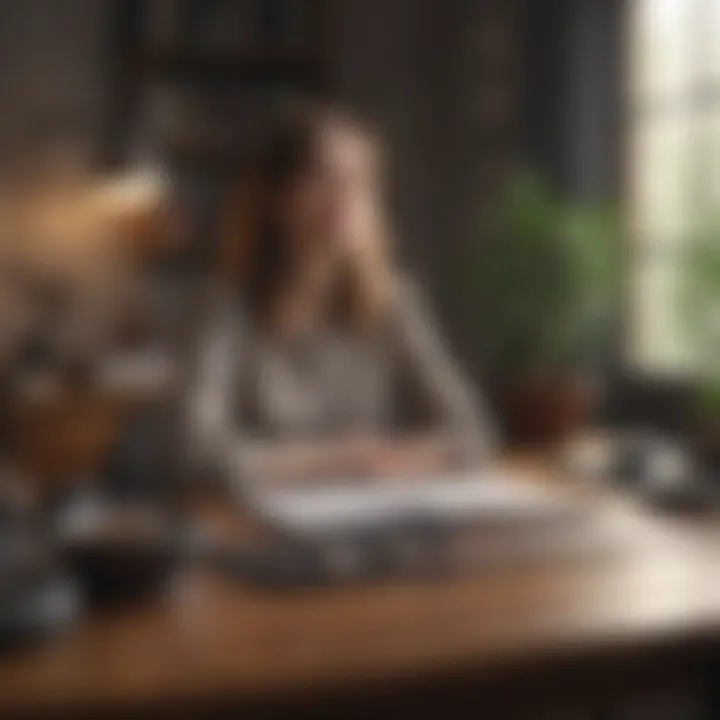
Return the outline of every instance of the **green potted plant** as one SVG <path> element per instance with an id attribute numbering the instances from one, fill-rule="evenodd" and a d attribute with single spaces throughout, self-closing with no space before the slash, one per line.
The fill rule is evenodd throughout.
<path id="1" fill-rule="evenodd" d="M 612 209 L 595 202 L 569 203 L 538 175 L 527 172 L 518 175 L 508 186 L 484 238 L 468 259 L 467 308 L 472 306 L 481 362 L 490 376 L 495 393 L 495 404 L 511 441 L 558 441 L 587 418 L 593 398 L 593 383 L 588 383 L 589 372 L 607 357 L 619 297 L 618 224 Z"/>

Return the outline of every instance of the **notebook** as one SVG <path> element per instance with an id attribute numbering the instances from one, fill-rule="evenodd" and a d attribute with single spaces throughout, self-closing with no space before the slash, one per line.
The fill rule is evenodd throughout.
<path id="1" fill-rule="evenodd" d="M 418 520 L 441 524 L 464 523 L 483 523 L 494 527 L 554 523 L 579 517 L 582 513 L 581 505 L 569 495 L 556 489 L 534 485 L 521 476 L 509 472 L 493 470 L 378 483 L 374 482 L 350 481 L 319 487 L 297 489 L 277 488 L 257 491 L 248 499 L 252 510 L 275 528 L 300 536 L 314 536 L 347 532 L 362 532 Z"/>

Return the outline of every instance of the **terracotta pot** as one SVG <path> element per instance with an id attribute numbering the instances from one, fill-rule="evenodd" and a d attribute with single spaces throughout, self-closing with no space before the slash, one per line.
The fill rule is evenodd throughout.
<path id="1" fill-rule="evenodd" d="M 594 385 L 585 378 L 569 375 L 553 377 L 536 377 L 516 380 L 502 385 L 498 399 L 498 410 L 508 441 L 512 444 L 534 444 L 555 445 L 565 440 L 580 429 L 588 422 L 595 405 L 596 393 Z"/>
<path id="2" fill-rule="evenodd" d="M 692 442 L 693 451 L 696 459 L 708 474 L 712 477 L 716 479 L 720 478 L 720 422 L 714 419 L 704 418 L 699 418 L 696 422 Z"/>

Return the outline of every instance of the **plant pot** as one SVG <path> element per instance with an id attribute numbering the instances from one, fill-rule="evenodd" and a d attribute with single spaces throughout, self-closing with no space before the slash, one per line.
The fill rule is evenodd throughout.
<path id="1" fill-rule="evenodd" d="M 695 459 L 704 473 L 715 482 L 720 483 L 720 421 L 709 418 L 701 418 L 697 421 L 692 443 Z"/>
<path id="2" fill-rule="evenodd" d="M 585 378 L 572 375 L 523 378 L 501 384 L 497 401 L 497 410 L 507 441 L 511 444 L 534 445 L 556 445 L 567 439 L 587 424 L 595 405 L 596 393 L 593 384 Z"/>

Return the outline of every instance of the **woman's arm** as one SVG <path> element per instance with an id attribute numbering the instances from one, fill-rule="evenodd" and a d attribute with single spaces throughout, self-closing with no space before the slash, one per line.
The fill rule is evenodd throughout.
<path id="1" fill-rule="evenodd" d="M 398 362 L 398 379 L 403 384 L 405 393 L 401 400 L 410 405 L 417 415 L 415 427 L 420 426 L 420 435 L 423 439 L 419 444 L 423 451 L 412 449 L 418 445 L 416 437 L 399 441 L 398 448 L 409 447 L 408 454 L 428 453 L 428 447 L 434 447 L 434 455 L 437 461 L 444 464 L 468 466 L 488 460 L 494 449 L 494 431 L 488 414 L 481 399 L 466 380 L 457 364 L 449 354 L 433 321 L 431 313 L 420 292 L 407 279 L 401 279 L 398 288 L 393 328 Z"/>
<path id="2" fill-rule="evenodd" d="M 227 460 L 236 440 L 236 429 L 233 414 L 233 408 L 242 383 L 239 375 L 243 369 L 242 360 L 247 351 L 246 330 L 243 326 L 243 320 L 228 294 L 215 299 L 211 312 L 207 313 L 203 328 L 198 337 L 194 377 L 189 395 L 188 420 L 188 449 L 193 467 L 196 471 L 217 475 L 226 469 Z"/>

